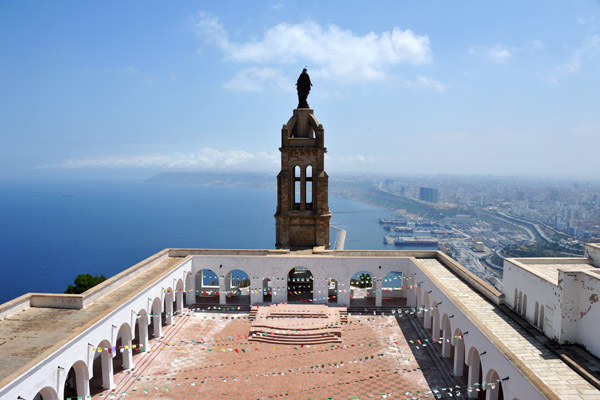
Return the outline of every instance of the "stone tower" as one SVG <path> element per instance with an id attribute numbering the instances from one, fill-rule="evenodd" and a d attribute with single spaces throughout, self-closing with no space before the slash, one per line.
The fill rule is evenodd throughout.
<path id="1" fill-rule="evenodd" d="M 276 223 L 276 248 L 311 248 L 317 246 L 323 246 L 329 250 L 329 223 L 331 216 L 328 203 L 328 176 L 324 169 L 324 155 L 326 151 L 324 144 L 324 128 L 317 120 L 306 102 L 307 91 L 301 94 L 300 83 L 303 75 L 299 79 L 298 90 L 300 102 L 299 107 L 293 111 L 293 117 L 282 127 L 281 162 L 281 170 L 277 177 L 277 193 L 278 199 L 275 217 Z M 309 89 L 310 91 L 310 80 L 308 80 Z"/>

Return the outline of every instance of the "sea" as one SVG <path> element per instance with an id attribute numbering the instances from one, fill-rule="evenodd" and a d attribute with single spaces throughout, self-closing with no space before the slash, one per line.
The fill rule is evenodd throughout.
<path id="1" fill-rule="evenodd" d="M 0 304 L 29 292 L 62 293 L 78 274 L 86 273 L 112 276 L 165 248 L 200 248 L 273 249 L 275 240 L 275 226 L 276 192 L 244 188 L 158 183 L 135 179 L 109 180 L 66 180 L 30 180 L 3 182 L 0 186 Z M 394 211 L 350 200 L 330 197 L 330 208 L 332 212 L 331 225 L 347 230 L 345 249 L 403 249 L 383 244 L 384 229 L 376 220 L 391 217 Z M 331 230 L 332 247 L 338 231 Z"/>

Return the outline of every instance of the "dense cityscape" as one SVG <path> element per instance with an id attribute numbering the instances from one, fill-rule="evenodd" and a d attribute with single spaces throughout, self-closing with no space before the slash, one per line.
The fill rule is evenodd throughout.
<path id="1" fill-rule="evenodd" d="M 583 255 L 583 242 L 595 242 L 600 238 L 600 187 L 598 183 L 548 179 L 484 177 L 459 177 L 439 175 L 389 178 L 375 177 L 361 180 L 356 177 L 339 178 L 332 186 L 337 195 L 396 209 L 396 215 L 388 220 L 379 220 L 385 230 L 384 243 L 405 248 L 434 245 L 497 287 L 501 287 L 503 257 L 553 257 Z"/>

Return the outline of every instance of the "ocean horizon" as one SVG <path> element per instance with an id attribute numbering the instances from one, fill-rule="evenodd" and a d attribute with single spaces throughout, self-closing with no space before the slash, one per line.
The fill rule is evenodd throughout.
<path id="1" fill-rule="evenodd" d="M 3 278 L 0 284 L 0 304 L 29 292 L 62 293 L 78 274 L 86 273 L 112 276 L 165 248 L 197 248 L 274 249 L 275 229 L 276 191 L 243 188 L 161 183 L 153 183 L 138 179 L 114 180 L 66 180 L 28 180 L 3 183 L 0 189 L 0 249 L 4 256 L 0 266 Z M 351 200 L 330 197 L 331 225 L 347 230 L 345 249 L 393 249 L 382 242 L 384 232 L 377 219 L 390 217 L 394 211 Z M 336 231 L 331 231 L 331 245 L 335 245 Z"/>

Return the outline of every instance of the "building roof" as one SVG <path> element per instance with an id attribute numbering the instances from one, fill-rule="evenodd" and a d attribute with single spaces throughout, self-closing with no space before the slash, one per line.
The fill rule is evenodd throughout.
<path id="1" fill-rule="evenodd" d="M 598 399 L 598 390 L 580 376 L 540 342 L 505 313 L 499 312 L 497 307 L 489 302 L 449 270 L 436 259 L 418 259 L 420 264 L 434 282 L 439 282 L 438 286 L 486 336 L 545 396 L 552 393 L 560 398 L 587 399 Z"/>
<path id="2" fill-rule="evenodd" d="M 590 260 L 583 258 L 513 258 L 507 260 L 512 263 L 512 264 L 524 269 L 537 276 L 555 285 L 558 285 L 559 271 L 560 270 L 567 272 L 588 271 L 595 273 L 599 273 L 600 269 L 591 264 Z"/>
<path id="3" fill-rule="evenodd" d="M 110 292 L 84 309 L 72 309 L 29 307 L 0 321 L 0 352 L 2 359 L 0 366 L 0 387 L 4 386 L 58 350 L 64 345 L 103 318 L 125 301 L 135 296 L 144 288 L 150 285 L 184 259 L 176 257 L 163 260 Z M 35 295 L 30 293 L 20 297 Z"/>

